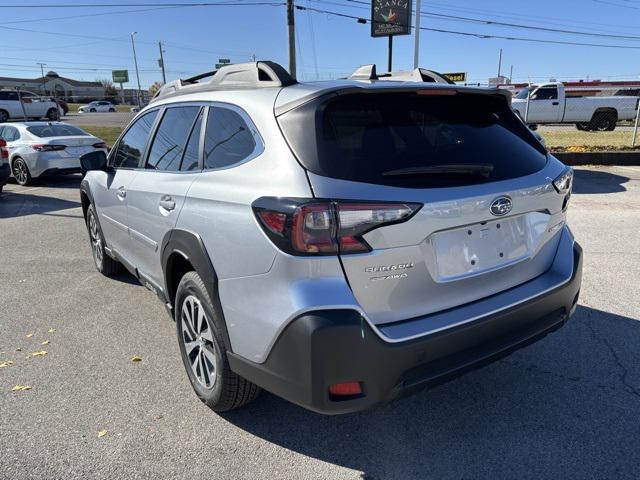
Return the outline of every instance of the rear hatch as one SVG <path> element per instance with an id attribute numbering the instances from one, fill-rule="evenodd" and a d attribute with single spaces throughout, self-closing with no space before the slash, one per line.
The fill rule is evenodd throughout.
<path id="1" fill-rule="evenodd" d="M 340 253 L 341 263 L 355 297 L 370 320 L 379 324 L 412 318 L 456 307 L 512 288 L 540 275 L 550 267 L 558 244 L 560 228 L 564 222 L 563 197 L 554 188 L 552 182 L 565 167 L 548 155 L 532 134 L 513 113 L 505 96 L 494 91 L 485 93 L 445 89 L 406 90 L 394 91 L 369 89 L 330 94 L 306 103 L 278 116 L 279 123 L 296 157 L 307 170 L 314 196 L 327 199 L 421 204 L 420 209 L 406 220 L 376 228 L 361 235 L 372 251 L 356 254 Z"/>

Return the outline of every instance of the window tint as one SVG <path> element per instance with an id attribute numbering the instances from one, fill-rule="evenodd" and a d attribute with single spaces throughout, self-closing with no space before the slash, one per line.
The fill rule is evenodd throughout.
<path id="1" fill-rule="evenodd" d="M 199 159 L 199 154 L 200 136 L 202 123 L 203 111 L 198 114 L 198 118 L 190 135 L 189 139 L 180 168 L 181 171 L 189 171 L 198 169 Z"/>
<path id="2" fill-rule="evenodd" d="M 416 92 L 401 93 L 364 93 L 339 95 L 331 99 L 307 103 L 279 117 L 279 121 L 285 135 L 300 162 L 309 170 L 319 175 L 353 181 L 411 188 L 432 188 L 468 185 L 502 180 L 531 174 L 543 168 L 546 162 L 546 156 L 529 131 L 514 115 L 505 99 L 497 96 L 471 94 L 441 95 L 421 95 Z M 391 172 L 406 169 L 419 169 L 452 164 L 463 165 L 488 164 L 494 168 L 488 176 L 460 175 L 444 173 L 407 174 L 393 175 Z"/>
<path id="3" fill-rule="evenodd" d="M 89 136 L 88 133 L 72 125 L 60 124 L 52 124 L 48 125 L 40 125 L 27 127 L 27 131 L 39 137 L 71 136 Z"/>
<path id="4" fill-rule="evenodd" d="M 220 107 L 213 107 L 209 111 L 206 129 L 204 152 L 204 169 L 227 167 L 240 162 L 246 158 L 254 151 L 256 144 L 252 132 L 240 115 L 231 109 Z"/>
<path id="5" fill-rule="evenodd" d="M 145 145 L 158 111 L 156 110 L 144 115 L 135 122 L 128 130 L 119 143 L 114 156 L 113 166 L 117 168 L 119 167 L 128 168 L 134 168 L 138 167 L 140 159 L 143 153 Z"/>
<path id="6" fill-rule="evenodd" d="M 180 168 L 180 164 L 188 139 L 189 133 L 201 107 L 193 106 L 187 107 L 177 107 L 167 109 L 162 119 L 154 139 L 147 162 L 146 168 L 167 171 L 178 171 Z"/>
<path id="7" fill-rule="evenodd" d="M 547 100 L 552 99 L 554 100 L 558 98 L 558 91 L 557 87 L 545 87 L 537 90 L 531 97 L 532 100 Z"/>
<path id="8" fill-rule="evenodd" d="M 17 92 L 3 91 L 4 92 L 0 92 L 0 100 L 6 100 L 17 101 L 18 99 L 18 94 Z"/>

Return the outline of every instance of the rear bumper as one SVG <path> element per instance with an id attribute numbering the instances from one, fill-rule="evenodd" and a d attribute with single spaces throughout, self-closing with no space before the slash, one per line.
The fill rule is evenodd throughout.
<path id="1" fill-rule="evenodd" d="M 229 359 L 232 370 L 269 391 L 306 408 L 324 414 L 348 413 L 365 409 L 449 380 L 465 372 L 492 362 L 538 340 L 561 327 L 575 310 L 581 284 L 582 268 L 582 250 L 577 243 L 573 243 L 573 259 L 570 278 L 559 286 L 511 307 L 453 327 L 407 341 L 396 342 L 384 341 L 355 310 L 327 310 L 302 315 L 288 325 L 275 343 L 266 362 L 258 365 L 230 352 Z M 361 381 L 363 395 L 337 401 L 330 397 L 328 390 L 330 384 Z"/>
<path id="2" fill-rule="evenodd" d="M 0 186 L 2 186 L 6 184 L 8 179 L 9 178 L 11 174 L 11 170 L 9 164 L 2 164 L 4 165 L 0 165 Z"/>

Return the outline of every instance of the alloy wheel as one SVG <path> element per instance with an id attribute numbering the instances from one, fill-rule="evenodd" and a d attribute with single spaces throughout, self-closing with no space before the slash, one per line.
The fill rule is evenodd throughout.
<path id="1" fill-rule="evenodd" d="M 100 269 L 102 267 L 104 252 L 103 250 L 102 241 L 95 217 L 92 212 L 89 216 L 89 231 L 90 237 L 93 256 L 97 267 Z"/>
<path id="2" fill-rule="evenodd" d="M 27 167 L 25 163 L 22 159 L 18 159 L 14 161 L 13 169 L 13 173 L 16 180 L 19 184 L 24 185 L 28 180 L 28 171 Z"/>
<path id="3" fill-rule="evenodd" d="M 216 347 L 210 322 L 200 301 L 194 295 L 188 295 L 183 302 L 181 312 L 181 336 L 185 354 L 194 377 L 201 386 L 207 389 L 212 389 L 215 383 L 217 368 Z"/>

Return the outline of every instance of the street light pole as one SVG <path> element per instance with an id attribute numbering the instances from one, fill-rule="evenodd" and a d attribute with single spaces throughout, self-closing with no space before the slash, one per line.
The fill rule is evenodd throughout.
<path id="1" fill-rule="evenodd" d="M 414 48 L 414 63 L 413 65 L 414 69 L 419 68 L 419 46 L 420 30 L 421 8 L 421 0 L 416 0 L 416 15 L 415 22 L 414 41 L 415 39 Z"/>
<path id="2" fill-rule="evenodd" d="M 295 80 L 296 76 L 296 60 L 295 37 L 295 22 L 294 5 L 293 0 L 287 0 L 286 7 L 287 5 L 287 16 L 288 38 L 289 69 L 290 74 Z"/>
<path id="3" fill-rule="evenodd" d="M 131 35 L 131 40 L 133 52 L 135 68 L 136 69 L 136 73 L 138 88 L 137 93 L 138 107 L 141 107 L 141 100 L 140 96 L 141 92 L 141 88 L 138 68 L 137 59 L 134 40 L 134 35 L 138 33 L 136 32 L 132 32 Z"/>
<path id="4" fill-rule="evenodd" d="M 160 40 L 159 45 L 160 58 L 159 60 L 160 66 L 162 71 L 163 85 L 166 84 L 166 78 L 164 61 L 163 54 L 162 42 Z"/>
<path id="5" fill-rule="evenodd" d="M 41 67 L 42 81 L 42 87 L 43 95 L 46 95 L 46 82 L 44 74 L 44 69 L 42 68 L 48 64 L 44 63 L 36 62 Z"/>

